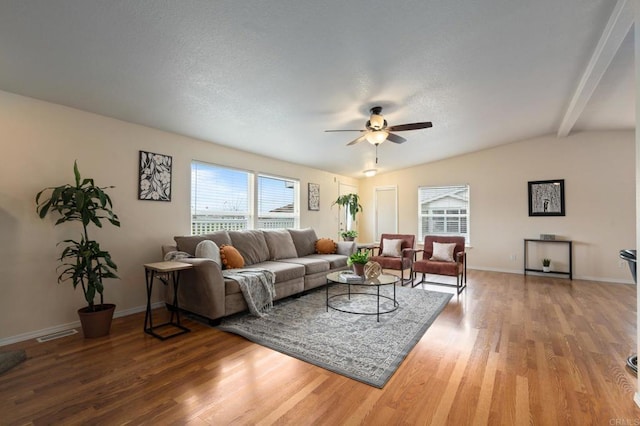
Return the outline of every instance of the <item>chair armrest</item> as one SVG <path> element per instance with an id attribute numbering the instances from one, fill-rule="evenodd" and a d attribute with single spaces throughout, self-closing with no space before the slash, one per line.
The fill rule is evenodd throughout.
<path id="1" fill-rule="evenodd" d="M 465 259 L 466 261 L 466 252 L 458 252 L 456 256 L 457 259 L 456 260 L 457 262 L 462 263 Z"/>
<path id="2" fill-rule="evenodd" d="M 413 259 L 415 261 L 419 252 L 423 252 L 423 249 L 415 248 L 405 248 L 407 249 L 403 249 L 403 257 L 408 256 L 406 257 L 411 256 Z"/>

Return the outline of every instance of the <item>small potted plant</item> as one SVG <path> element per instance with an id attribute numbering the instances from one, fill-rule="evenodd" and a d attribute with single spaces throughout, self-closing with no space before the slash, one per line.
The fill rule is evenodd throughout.
<path id="1" fill-rule="evenodd" d="M 107 278 L 118 278 L 115 273 L 117 266 L 112 260 L 109 252 L 102 249 L 97 241 L 89 239 L 88 231 L 92 225 L 102 228 L 102 220 L 107 220 L 113 225 L 119 227 L 120 223 L 117 215 L 113 213 L 111 198 L 103 191 L 109 187 L 96 187 L 93 179 L 88 178 L 82 179 L 76 161 L 74 164 L 75 184 L 67 184 L 56 187 L 47 187 L 36 195 L 37 213 L 42 220 L 49 214 L 56 214 L 57 218 L 56 225 L 68 222 L 78 222 L 82 225 L 79 239 L 67 239 L 60 242 L 64 247 L 59 259 L 61 272 L 58 278 L 58 283 L 68 280 L 72 282 L 74 288 L 81 286 L 88 306 L 78 310 L 84 337 L 99 337 L 109 334 L 112 319 L 115 308 L 115 304 L 105 304 L 103 298 L 103 280 Z M 98 296 L 99 303 L 94 302 Z"/>
<path id="2" fill-rule="evenodd" d="M 340 234 L 344 241 L 352 241 L 357 237 L 358 233 L 357 231 L 353 230 L 348 230 L 346 231 L 342 231 Z"/>
<path id="3" fill-rule="evenodd" d="M 369 261 L 370 250 L 363 251 L 358 251 L 350 255 L 347 261 L 348 266 L 353 266 L 354 273 L 361 276 L 364 276 L 364 268 L 365 264 Z"/>
<path id="4" fill-rule="evenodd" d="M 543 272 L 550 272 L 550 266 L 551 260 L 547 258 L 545 258 L 542 260 L 543 268 Z"/>

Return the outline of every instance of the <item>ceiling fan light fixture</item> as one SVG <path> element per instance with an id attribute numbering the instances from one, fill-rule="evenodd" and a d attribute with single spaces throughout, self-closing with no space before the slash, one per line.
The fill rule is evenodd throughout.
<path id="1" fill-rule="evenodd" d="M 377 169 L 368 169 L 363 172 L 366 177 L 372 177 L 376 175 L 377 173 Z"/>
<path id="2" fill-rule="evenodd" d="M 373 131 L 368 133 L 365 137 L 367 141 L 373 145 L 378 145 L 386 140 L 389 134 L 389 132 L 385 130 L 376 130 L 378 131 Z"/>
<path id="3" fill-rule="evenodd" d="M 370 127 L 377 130 L 381 129 L 384 127 L 385 121 L 383 117 L 381 115 L 377 114 L 372 114 L 370 117 Z"/>

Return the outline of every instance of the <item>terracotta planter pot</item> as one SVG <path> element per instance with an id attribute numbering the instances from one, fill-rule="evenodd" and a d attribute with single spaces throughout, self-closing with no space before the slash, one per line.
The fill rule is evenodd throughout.
<path id="1" fill-rule="evenodd" d="M 353 266 L 354 273 L 361 276 L 364 276 L 364 266 L 366 265 L 362 264 L 355 263 L 351 266 Z"/>
<path id="2" fill-rule="evenodd" d="M 101 305 L 95 305 L 98 310 L 94 311 L 90 311 L 88 307 L 82 308 L 77 311 L 81 322 L 83 333 L 85 338 L 93 338 L 105 336 L 109 334 L 112 320 L 116 305 L 114 304 L 103 304 Z"/>

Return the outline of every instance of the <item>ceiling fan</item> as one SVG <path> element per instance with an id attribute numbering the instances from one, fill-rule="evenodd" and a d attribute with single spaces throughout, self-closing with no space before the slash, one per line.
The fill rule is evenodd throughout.
<path id="1" fill-rule="evenodd" d="M 392 126 L 388 126 L 387 122 L 381 114 L 382 106 L 375 106 L 370 109 L 371 116 L 365 124 L 366 130 L 325 130 L 325 132 L 337 132 L 356 131 L 364 133 L 360 136 L 346 145 L 353 145 L 366 140 L 374 145 L 378 145 L 386 140 L 397 144 L 404 143 L 406 139 L 391 132 L 415 130 L 433 127 L 431 122 L 422 122 L 405 124 Z"/>

